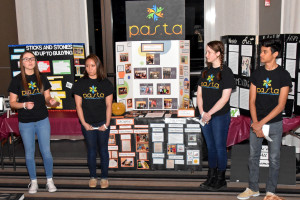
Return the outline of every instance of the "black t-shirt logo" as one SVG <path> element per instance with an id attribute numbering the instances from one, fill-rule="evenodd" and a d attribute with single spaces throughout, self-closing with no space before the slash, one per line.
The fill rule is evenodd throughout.
<path id="1" fill-rule="evenodd" d="M 270 80 L 267 76 L 266 80 L 263 80 L 263 87 L 261 88 L 258 87 L 257 89 L 257 93 L 260 94 L 275 95 L 279 95 L 279 89 L 273 89 L 272 84 L 272 80 Z"/>

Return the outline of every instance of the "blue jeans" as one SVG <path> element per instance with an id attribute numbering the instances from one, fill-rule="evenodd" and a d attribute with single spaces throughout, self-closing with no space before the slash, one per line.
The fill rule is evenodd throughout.
<path id="1" fill-rule="evenodd" d="M 218 170 L 226 170 L 227 162 L 227 151 L 226 147 L 228 131 L 230 123 L 231 118 L 230 116 L 230 112 L 226 113 L 227 114 L 217 116 L 213 116 L 209 122 L 209 123 L 204 126 L 201 126 L 204 137 L 207 145 L 208 153 L 208 160 L 209 168 L 218 168 Z"/>
<path id="2" fill-rule="evenodd" d="M 108 148 L 108 143 L 110 128 L 103 132 L 98 130 L 86 131 L 86 130 L 81 124 L 82 131 L 87 145 L 88 151 L 88 156 L 87 161 L 88 159 L 88 165 L 90 173 L 90 177 L 97 178 L 96 169 L 96 163 L 97 151 L 98 149 L 99 153 L 101 161 L 101 178 L 106 179 L 108 176 L 109 159 Z M 94 127 L 98 127 L 102 126 L 105 122 L 105 121 L 99 123 L 91 124 Z"/>
<path id="3" fill-rule="evenodd" d="M 282 137 L 282 132 L 283 130 L 282 125 L 282 121 L 270 123 L 269 136 L 274 142 L 268 142 L 269 164 L 269 170 L 268 181 L 266 185 L 266 191 L 274 193 L 277 185 L 280 165 L 280 152 Z M 263 138 L 258 138 L 251 128 L 250 133 L 250 146 L 249 169 L 249 188 L 254 191 L 259 191 L 259 187 L 258 183 L 259 179 L 259 163 L 261 152 Z"/>
<path id="4" fill-rule="evenodd" d="M 25 153 L 26 164 L 29 174 L 31 180 L 33 180 L 37 179 L 36 175 L 35 154 L 35 135 L 37 135 L 38 142 L 40 151 L 44 162 L 44 166 L 47 178 L 52 178 L 53 176 L 53 160 L 52 155 L 50 149 L 50 125 L 48 117 L 44 119 L 36 122 L 25 123 L 19 122 L 19 128 L 22 139 L 24 145 Z"/>

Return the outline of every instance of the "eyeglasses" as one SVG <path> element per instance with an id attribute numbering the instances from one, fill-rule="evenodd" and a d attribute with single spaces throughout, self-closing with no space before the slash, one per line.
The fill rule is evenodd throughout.
<path id="1" fill-rule="evenodd" d="M 26 62 L 32 61 L 36 61 L 36 58 L 34 57 L 30 57 L 32 58 L 23 58 L 23 61 Z"/>

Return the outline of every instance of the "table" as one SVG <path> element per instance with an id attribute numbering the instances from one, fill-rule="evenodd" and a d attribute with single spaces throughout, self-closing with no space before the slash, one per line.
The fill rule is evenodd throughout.
<path id="1" fill-rule="evenodd" d="M 76 111 L 53 111 L 49 110 L 49 119 L 51 126 L 51 139 L 70 139 L 74 140 L 83 139 L 82 131 L 81 130 L 81 126 L 78 119 Z M 18 115 L 17 114 L 13 115 L 6 119 L 6 115 L 2 116 L 1 115 L 0 123 L 2 118 L 2 122 L 0 125 L 0 134 L 2 138 L 6 138 L 10 136 L 10 133 L 14 133 L 15 137 L 20 135 L 18 124 Z"/>
<path id="2" fill-rule="evenodd" d="M 53 111 L 49 110 L 49 118 L 51 126 L 51 139 L 70 139 L 74 140 L 83 139 L 83 136 L 81 130 L 81 126 L 78 119 L 76 111 Z M 249 138 L 250 126 L 250 117 L 246 116 L 240 116 L 236 117 L 232 117 L 231 122 L 228 133 L 227 143 L 227 147 L 232 146 L 245 140 Z M 16 136 L 20 136 L 18 125 L 18 121 L 17 114 L 9 116 L 11 117 L 6 119 L 6 115 L 2 115 L 0 119 L 0 139 L 9 137 L 12 132 Z M 283 132 L 287 132 L 295 129 L 300 127 L 300 116 L 297 116 L 293 118 L 283 118 Z M 151 118 L 148 119 L 151 120 Z"/>

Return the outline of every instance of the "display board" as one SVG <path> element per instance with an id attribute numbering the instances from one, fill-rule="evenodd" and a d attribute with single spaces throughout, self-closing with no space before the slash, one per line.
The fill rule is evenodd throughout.
<path id="1" fill-rule="evenodd" d="M 118 42 L 116 44 L 116 68 L 117 102 L 123 102 L 126 106 L 126 111 L 135 110 L 176 110 L 184 105 L 188 103 L 190 91 L 190 50 L 189 41 L 181 40 L 170 40 L 168 41 L 140 41 Z"/>
<path id="2" fill-rule="evenodd" d="M 230 105 L 233 107 L 240 108 L 241 114 L 249 115 L 249 89 L 250 87 L 249 78 L 256 67 L 256 36 L 252 35 L 245 36 L 241 35 L 232 35 L 228 36 L 223 36 L 222 41 L 225 46 L 225 64 L 230 67 L 234 75 L 236 82 L 237 87 L 232 93 L 230 100 Z"/>
<path id="3" fill-rule="evenodd" d="M 276 63 L 286 69 L 290 74 L 292 78 L 292 87 L 288 97 L 287 105 L 283 113 L 284 116 L 288 116 L 286 110 L 292 109 L 291 103 L 293 105 L 295 114 L 300 114 L 300 87 L 299 82 L 300 72 L 299 68 L 300 36 L 299 34 L 271 34 L 267 35 L 252 36 L 254 35 L 244 36 L 238 35 L 222 36 L 222 40 L 225 45 L 225 62 L 232 70 L 236 79 L 237 89 L 231 93 L 230 105 L 240 109 L 241 114 L 249 115 L 249 86 L 250 88 L 249 78 L 251 74 L 257 67 L 262 65 L 260 62 L 260 48 L 259 44 L 262 40 L 267 38 L 280 40 L 282 45 L 282 50 L 276 60 Z"/>
<path id="4" fill-rule="evenodd" d="M 289 99 L 293 99 L 294 101 L 294 113 L 299 114 L 300 114 L 300 68 L 299 70 L 300 64 L 300 34 L 285 34 L 284 37 L 284 57 L 283 61 L 285 68 L 290 74 L 292 78 L 292 81 L 293 87 L 289 94 Z"/>
<path id="5" fill-rule="evenodd" d="M 9 51 L 11 64 L 11 68 L 12 78 L 20 73 L 20 64 L 19 60 L 21 55 L 24 51 L 30 51 L 36 56 L 39 69 L 42 74 L 46 75 L 52 87 L 50 92 L 52 97 L 56 96 L 60 97 L 60 106 L 53 109 L 61 109 L 66 110 L 75 109 L 75 103 L 72 97 L 71 89 L 74 83 L 74 80 L 80 77 L 85 69 L 84 67 L 85 51 L 83 43 L 61 43 L 57 44 L 35 44 L 13 45 L 9 45 Z"/>
<path id="6" fill-rule="evenodd" d="M 109 163 L 109 168 L 113 168 L 127 170 L 201 170 L 202 168 L 201 162 L 202 158 L 202 154 L 201 149 L 203 140 L 199 123 L 193 119 L 179 118 L 157 118 L 153 119 L 149 118 L 135 118 L 129 119 L 118 119 L 112 120 L 108 147 L 110 160 Z"/>

